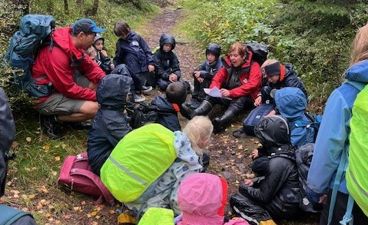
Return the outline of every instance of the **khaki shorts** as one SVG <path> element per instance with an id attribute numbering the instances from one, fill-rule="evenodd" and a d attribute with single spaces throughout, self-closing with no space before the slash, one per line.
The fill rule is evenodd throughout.
<path id="1" fill-rule="evenodd" d="M 55 93 L 48 97 L 46 101 L 42 103 L 37 107 L 40 113 L 46 115 L 69 115 L 71 114 L 80 112 L 81 106 L 87 101 L 85 100 L 73 99 L 65 97 L 65 96 L 59 93 Z M 75 73 L 77 74 L 74 74 L 74 79 L 77 84 L 82 87 L 87 87 L 89 86 L 91 82 L 84 76 L 79 73 Z"/>

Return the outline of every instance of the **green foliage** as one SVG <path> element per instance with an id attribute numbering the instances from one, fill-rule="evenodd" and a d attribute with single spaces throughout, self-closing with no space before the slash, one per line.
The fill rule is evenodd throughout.
<path id="1" fill-rule="evenodd" d="M 46 14 L 53 15 L 56 20 L 57 26 L 68 26 L 78 19 L 84 17 L 89 13 L 93 6 L 93 0 L 85 0 L 81 1 L 75 0 L 68 0 L 68 11 L 65 10 L 64 1 L 44 0 L 34 0 L 30 1 L 29 5 L 21 4 L 15 5 L 9 0 L 0 0 L 0 28 L 2 31 L 0 35 L 0 55 L 1 61 L 6 50 L 11 36 L 17 30 L 20 19 L 26 12 L 38 14 Z M 145 19 L 149 18 L 158 12 L 158 7 L 152 4 L 147 0 L 138 0 L 133 2 L 114 0 L 99 0 L 99 6 L 96 16 L 87 16 L 93 19 L 101 26 L 107 29 L 104 34 L 105 40 L 105 44 L 109 54 L 113 57 L 117 38 L 113 33 L 113 27 L 116 21 L 121 20 L 126 20 L 133 28 L 143 23 Z M 12 106 L 14 110 L 19 111 L 30 108 L 32 104 L 32 100 L 24 93 L 20 91 L 10 83 L 13 78 L 12 72 L 5 63 L 0 63 L 0 85 L 5 88 L 10 100 Z M 135 4 L 139 3 L 139 7 Z"/>
<path id="2" fill-rule="evenodd" d="M 193 13 L 185 27 L 185 29 L 189 29 L 194 35 L 196 39 L 201 40 L 202 43 L 216 42 L 222 45 L 225 49 L 232 43 L 239 40 L 243 41 L 255 39 L 265 39 L 272 31 L 271 27 L 265 23 L 271 8 L 275 4 L 276 0 L 242 0 L 232 1 L 228 0 L 224 1 L 203 1 L 188 0 L 183 2 L 185 7 L 189 9 Z"/>
<path id="3" fill-rule="evenodd" d="M 189 16 L 189 20 L 182 26 L 196 39 L 204 46 L 211 42 L 216 42 L 222 45 L 226 51 L 229 45 L 237 40 L 243 41 L 252 40 L 269 44 L 271 52 L 270 57 L 294 64 L 297 70 L 305 83 L 310 94 L 310 98 L 319 104 L 324 102 L 332 90 L 341 83 L 343 71 L 349 66 L 349 55 L 351 43 L 357 29 L 368 21 L 368 4 L 361 0 L 351 0 L 347 1 L 339 0 L 270 0 L 248 1 L 242 0 L 206 1 L 183 0 L 183 5 L 195 16 Z"/>

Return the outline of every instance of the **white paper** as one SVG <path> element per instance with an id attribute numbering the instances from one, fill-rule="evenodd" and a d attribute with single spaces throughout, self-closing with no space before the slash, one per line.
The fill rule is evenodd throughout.
<path id="1" fill-rule="evenodd" d="M 221 90 L 216 87 L 215 87 L 211 89 L 207 88 L 204 88 L 204 92 L 208 95 L 214 97 L 222 97 L 222 95 L 220 91 Z"/>
<path id="2" fill-rule="evenodd" d="M 219 88 L 215 87 L 211 89 L 209 88 L 204 88 L 204 92 L 208 95 L 212 97 L 223 98 L 231 100 L 231 98 L 226 97 L 225 98 L 222 94 Z"/>

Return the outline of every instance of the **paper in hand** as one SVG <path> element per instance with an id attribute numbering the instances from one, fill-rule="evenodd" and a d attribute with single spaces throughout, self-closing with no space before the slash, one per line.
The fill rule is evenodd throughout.
<path id="1" fill-rule="evenodd" d="M 232 100 L 231 99 L 231 98 L 226 97 L 222 96 L 222 94 L 219 88 L 215 87 L 211 89 L 209 88 L 204 88 L 204 92 L 208 95 L 212 97 L 223 98 Z"/>

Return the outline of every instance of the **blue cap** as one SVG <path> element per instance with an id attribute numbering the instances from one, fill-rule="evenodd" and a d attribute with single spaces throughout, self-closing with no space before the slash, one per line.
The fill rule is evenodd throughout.
<path id="1" fill-rule="evenodd" d="M 88 33 L 101 33 L 105 31 L 106 30 L 102 28 L 97 26 L 95 22 L 95 21 L 92 20 L 87 18 L 83 18 L 78 20 L 72 25 L 72 30 L 73 34 L 77 34 L 81 32 Z"/>

